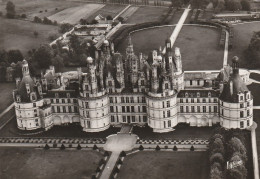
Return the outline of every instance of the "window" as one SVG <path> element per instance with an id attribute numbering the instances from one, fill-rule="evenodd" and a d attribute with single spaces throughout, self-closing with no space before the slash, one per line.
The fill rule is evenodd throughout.
<path id="1" fill-rule="evenodd" d="M 186 112 L 189 112 L 189 108 L 190 107 L 186 106 Z"/>
<path id="2" fill-rule="evenodd" d="M 142 97 L 142 103 L 145 103 L 146 102 L 145 97 Z"/>
<path id="3" fill-rule="evenodd" d="M 242 111 L 240 111 L 240 117 L 243 118 L 244 116 L 244 112 Z"/>
<path id="4" fill-rule="evenodd" d="M 130 106 L 125 107 L 127 108 L 127 112 L 130 112 Z"/>
<path id="5" fill-rule="evenodd" d="M 57 112 L 60 113 L 60 108 L 61 107 L 57 106 Z"/>
<path id="6" fill-rule="evenodd" d="M 112 106 L 110 106 L 110 112 L 114 112 L 114 107 Z"/>
<path id="7" fill-rule="evenodd" d="M 141 112 L 140 107 L 139 105 L 138 108 L 138 112 Z"/>
<path id="8" fill-rule="evenodd" d="M 36 103 L 33 103 L 33 107 L 36 107 Z"/>
<path id="9" fill-rule="evenodd" d="M 200 103 L 200 99 L 197 99 L 197 103 Z"/>
<path id="10" fill-rule="evenodd" d="M 165 84 L 165 89 L 168 89 L 168 83 Z"/>
<path id="11" fill-rule="evenodd" d="M 54 101 L 55 100 L 51 99 L 51 103 L 54 103 Z"/>
<path id="12" fill-rule="evenodd" d="M 206 103 L 206 99 L 204 97 L 203 99 L 203 103 Z"/>
<path id="13" fill-rule="evenodd" d="M 65 114 L 66 110 L 66 107 L 64 105 L 63 107 L 63 111 Z"/>
<path id="14" fill-rule="evenodd" d="M 144 112 L 146 112 L 146 106 L 142 106 L 143 113 Z"/>
<path id="15" fill-rule="evenodd" d="M 126 103 L 129 103 L 129 97 L 126 97 Z"/>
<path id="16" fill-rule="evenodd" d="M 214 106 L 214 113 L 217 113 L 217 106 Z"/>
<path id="17" fill-rule="evenodd" d="M 71 113 L 71 106 L 68 106 L 69 113 Z"/>
<path id="18" fill-rule="evenodd" d="M 249 101 L 248 103 L 247 101 L 247 107 L 251 106 L 250 105 Z"/>
<path id="19" fill-rule="evenodd" d="M 113 97 L 109 97 L 110 104 L 111 103 L 113 103 Z"/>
<path id="20" fill-rule="evenodd" d="M 59 103 L 59 99 L 56 99 L 56 103 Z"/>
<path id="21" fill-rule="evenodd" d="M 194 99 L 192 97 L 191 102 L 192 103 L 194 103 Z"/>
<path id="22" fill-rule="evenodd" d="M 117 103 L 117 97 L 115 97 L 115 103 Z"/>
<path id="23" fill-rule="evenodd" d="M 70 93 L 67 93 L 67 98 L 70 98 Z"/>
<path id="24" fill-rule="evenodd" d="M 164 128 L 166 128 L 166 121 L 164 121 Z"/>
<path id="25" fill-rule="evenodd" d="M 200 80 L 197 80 L 197 84 L 199 87 L 200 83 Z"/>
<path id="26" fill-rule="evenodd" d="M 162 104 L 163 108 L 165 108 L 164 103 L 163 101 Z"/>
<path id="27" fill-rule="evenodd" d="M 206 106 L 203 106 L 203 112 L 206 112 Z"/>
<path id="28" fill-rule="evenodd" d="M 240 103 L 240 108 L 243 108 L 243 103 Z"/>
<path id="29" fill-rule="evenodd" d="M 89 106 L 88 102 L 85 102 L 85 108 L 89 108 Z"/>
<path id="30" fill-rule="evenodd" d="M 134 106 L 131 106 L 131 112 L 134 112 Z"/>
<path id="31" fill-rule="evenodd" d="M 132 122 L 135 122 L 135 116 L 132 116 Z"/>
<path id="32" fill-rule="evenodd" d="M 75 105 L 74 107 L 74 112 L 77 113 L 78 111 L 78 109 Z"/>
<path id="33" fill-rule="evenodd" d="M 124 103 L 125 103 L 124 97 L 121 97 L 121 102 Z"/>
<path id="34" fill-rule="evenodd" d="M 170 101 L 167 101 L 167 107 L 170 107 Z"/>
<path id="35" fill-rule="evenodd" d="M 77 100 L 75 99 L 73 99 L 73 103 L 77 103 Z"/>
<path id="36" fill-rule="evenodd" d="M 240 123 L 240 128 L 244 128 L 244 122 L 242 120 Z"/>
<path id="37" fill-rule="evenodd" d="M 108 86 L 112 86 L 112 81 L 108 81 Z"/>
<path id="38" fill-rule="evenodd" d="M 197 112 L 200 113 L 200 106 L 197 106 Z"/>
<path id="39" fill-rule="evenodd" d="M 163 111 L 163 118 L 165 118 L 165 111 Z"/>
<path id="40" fill-rule="evenodd" d="M 186 103 L 189 103 L 189 101 L 190 100 L 186 99 Z"/>
<path id="41" fill-rule="evenodd" d="M 211 113 L 211 106 L 209 106 L 209 113 Z"/>
<path id="42" fill-rule="evenodd" d="M 147 117 L 145 116 L 143 116 L 143 122 L 147 122 Z"/>
<path id="43" fill-rule="evenodd" d="M 190 80 L 190 86 L 192 86 L 192 80 Z"/>
<path id="44" fill-rule="evenodd" d="M 251 115 L 250 114 L 250 111 L 248 109 L 247 111 L 247 116 Z"/>
<path id="45" fill-rule="evenodd" d="M 126 116 L 123 116 L 123 122 L 126 122 Z"/>
<path id="46" fill-rule="evenodd" d="M 217 103 L 217 98 L 214 98 L 214 103 Z"/>
<path id="47" fill-rule="evenodd" d="M 134 97 L 131 97 L 131 103 L 134 103 Z"/>
<path id="48" fill-rule="evenodd" d="M 224 115 L 224 111 L 223 108 L 221 112 L 222 114 L 223 115 Z"/>
<path id="49" fill-rule="evenodd" d="M 72 100 L 68 99 L 68 103 L 71 103 L 71 101 Z"/>
<path id="50" fill-rule="evenodd" d="M 171 120 L 168 120 L 168 127 L 171 127 Z"/>
<path id="51" fill-rule="evenodd" d="M 240 100 L 243 100 L 243 96 L 240 96 Z"/>
<path id="52" fill-rule="evenodd" d="M 87 121 L 87 128 L 91 128 L 91 124 L 90 121 Z"/>
<path id="53" fill-rule="evenodd" d="M 111 122 L 115 122 L 114 116 L 111 116 Z"/>
<path id="54" fill-rule="evenodd" d="M 125 106 L 122 106 L 122 112 L 125 112 Z"/>
<path id="55" fill-rule="evenodd" d="M 180 99 L 180 103 L 183 103 L 183 99 Z"/>
<path id="56" fill-rule="evenodd" d="M 250 122 L 251 121 L 247 120 L 247 126 L 250 126 Z"/>
<path id="57" fill-rule="evenodd" d="M 194 113 L 195 111 L 195 110 L 194 106 L 191 106 L 191 112 Z"/>
<path id="58" fill-rule="evenodd" d="M 167 113 L 167 117 L 170 117 L 170 111 L 168 109 Z"/>

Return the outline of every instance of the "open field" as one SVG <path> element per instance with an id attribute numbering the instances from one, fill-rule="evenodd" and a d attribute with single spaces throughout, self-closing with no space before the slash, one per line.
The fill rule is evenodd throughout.
<path id="1" fill-rule="evenodd" d="M 147 151 L 143 151 L 127 156 L 124 161 L 121 169 L 118 175 L 119 179 L 149 178 L 150 179 L 166 179 L 170 178 L 179 179 L 208 179 L 209 167 L 207 153 L 205 152 L 165 152 Z"/>
<path id="2" fill-rule="evenodd" d="M 126 22 L 127 23 L 133 23 L 137 24 L 147 22 L 151 22 L 160 20 L 161 16 L 168 10 L 167 8 L 153 7 L 139 7 L 139 9 L 131 16 L 130 16 Z"/>
<path id="3" fill-rule="evenodd" d="M 108 4 L 106 5 L 102 8 L 97 11 L 88 17 L 87 20 L 90 22 L 97 16 L 100 14 L 101 15 L 104 17 L 108 17 L 106 16 L 111 15 L 113 18 L 127 6 L 127 5 L 112 4 Z"/>
<path id="4" fill-rule="evenodd" d="M 82 131 L 82 127 L 78 124 L 78 125 L 74 123 L 67 126 L 55 126 L 51 129 L 47 131 L 42 131 L 41 129 L 42 133 L 37 134 L 33 134 L 40 131 L 39 130 L 35 131 L 29 132 L 31 131 L 23 131 L 18 129 L 17 126 L 16 119 L 14 118 L 1 130 L 0 135 L 2 137 L 24 137 L 22 136 L 29 137 L 67 137 L 82 138 L 80 137 L 89 138 L 105 138 L 111 134 L 115 134 L 120 131 L 120 128 L 112 127 L 104 131 L 96 133 L 89 133 Z"/>
<path id="5" fill-rule="evenodd" d="M 41 17 L 41 18 L 50 16 L 63 10 L 67 8 L 70 8 L 75 6 L 79 6 L 87 3 L 83 2 L 70 1 L 58 0 L 12 0 L 12 1 L 15 5 L 16 10 L 17 14 L 26 14 L 27 16 L 27 18 L 32 19 L 36 16 Z M 1 2 L 0 5 L 0 11 L 4 12 L 5 14 L 5 7 L 6 3 Z"/>
<path id="6" fill-rule="evenodd" d="M 34 178 L 42 179 L 46 178 L 51 179 L 56 179 L 60 178 L 64 179 L 79 178 L 90 178 L 94 173 L 100 159 L 103 158 L 101 154 L 95 151 L 91 151 L 63 150 L 49 150 L 26 148 L 0 148 L 0 156 L 1 160 L 0 167 L 0 178 L 5 179 L 9 178 L 30 179 L 36 179 Z"/>
<path id="7" fill-rule="evenodd" d="M 235 25 L 233 26 L 234 28 L 234 34 L 233 45 L 233 49 L 229 51 L 229 64 L 231 64 L 231 60 L 233 56 L 237 56 L 241 59 L 240 62 L 240 67 L 245 67 L 246 69 L 247 65 L 245 64 L 247 64 L 246 60 L 243 55 L 244 51 L 245 50 L 247 49 L 253 34 L 253 32 L 258 31 L 260 31 L 259 26 L 260 26 L 260 22 L 251 22 L 253 23 L 248 23 Z"/>
<path id="8" fill-rule="evenodd" d="M 55 20 L 59 23 L 64 23 L 77 24 L 81 18 L 85 19 L 89 17 L 92 14 L 100 9 L 106 5 L 100 4 L 86 4 L 84 5 L 79 6 L 75 7 L 72 7 L 64 10 L 53 15 L 48 17 L 51 20 Z"/>
<path id="9" fill-rule="evenodd" d="M 178 124 L 174 131 L 165 133 L 154 133 L 152 128 L 148 127 L 149 126 L 143 127 L 136 127 L 136 125 L 133 129 L 133 133 L 137 135 L 141 139 L 182 139 L 180 140 L 189 139 L 197 139 L 195 138 L 204 139 L 209 139 L 213 131 L 214 127 L 191 127 L 185 124 Z"/>
<path id="10" fill-rule="evenodd" d="M 218 42 L 220 37 L 219 31 L 212 28 L 193 26 L 183 26 L 181 31 L 174 46 L 174 47 L 180 47 L 181 52 L 182 56 L 183 70 L 212 70 L 221 69 L 223 62 L 223 50 L 218 48 Z M 135 54 L 139 54 L 141 52 L 145 54 L 151 53 L 151 51 L 155 49 L 159 49 L 159 45 L 160 46 L 164 47 L 165 41 L 171 34 L 175 27 L 162 27 L 160 28 L 154 28 L 132 33 L 132 41 L 134 45 Z M 119 46 L 118 51 L 125 55 L 125 51 L 127 44 L 127 37 Z"/>
<path id="11" fill-rule="evenodd" d="M 28 50 L 30 50 L 34 48 L 38 48 L 41 44 L 46 44 L 51 42 L 48 38 L 51 34 L 58 34 L 58 26 L 48 25 L 38 24 L 27 21 L 18 20 L 14 19 L 9 19 L 1 18 L 0 21 L 0 49 L 4 49 L 8 50 L 13 49 L 18 49 L 25 55 L 27 54 Z M 36 39 L 33 33 L 35 32 L 33 31 L 37 31 L 39 35 Z"/>
<path id="12" fill-rule="evenodd" d="M 127 9 L 124 13 L 119 16 L 123 18 L 126 20 L 132 16 L 139 8 L 140 7 L 135 6 L 131 6 L 131 7 Z"/>
<path id="13" fill-rule="evenodd" d="M 0 97 L 1 95 L 0 102 L 0 113 L 6 109 L 9 105 L 13 103 L 13 99 L 12 92 L 15 88 L 15 83 L 0 83 Z"/>

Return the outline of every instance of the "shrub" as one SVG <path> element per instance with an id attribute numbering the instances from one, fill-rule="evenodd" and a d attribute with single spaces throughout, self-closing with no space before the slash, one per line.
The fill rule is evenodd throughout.
<path id="1" fill-rule="evenodd" d="M 97 150 L 98 148 L 96 145 L 96 143 L 93 147 L 93 150 Z"/>
<path id="2" fill-rule="evenodd" d="M 93 174 L 91 178 L 93 179 L 96 179 L 96 176 L 94 175 Z"/>
<path id="3" fill-rule="evenodd" d="M 55 142 L 53 145 L 53 148 L 56 148 L 57 146 L 57 144 Z"/>
<path id="4" fill-rule="evenodd" d="M 222 154 L 220 153 L 216 153 L 212 155 L 211 154 L 209 161 L 210 159 L 210 163 L 213 164 L 215 162 L 217 162 L 221 164 L 222 166 L 224 163 L 224 158 Z"/>
<path id="5" fill-rule="evenodd" d="M 122 151 L 120 154 L 121 157 L 125 157 L 126 155 L 125 151 Z"/>
<path id="6" fill-rule="evenodd" d="M 69 148 L 72 148 L 72 144 L 69 144 Z"/>
<path id="7" fill-rule="evenodd" d="M 77 150 L 81 150 L 82 148 L 80 144 L 77 145 Z"/>
<path id="8" fill-rule="evenodd" d="M 63 143 L 60 148 L 60 150 L 65 150 L 65 147 Z"/>
<path id="9" fill-rule="evenodd" d="M 115 173 L 119 173 L 120 169 L 119 171 L 118 167 L 115 167 L 114 172 Z"/>
<path id="10" fill-rule="evenodd" d="M 141 151 L 145 150 L 144 149 L 144 148 L 141 144 L 139 147 L 140 152 Z"/>
<path id="11" fill-rule="evenodd" d="M 161 149 L 159 145 L 157 145 L 155 149 L 157 151 L 159 151 Z"/>
<path id="12" fill-rule="evenodd" d="M 177 151 L 178 150 L 177 146 L 174 146 L 173 149 L 175 151 Z"/>
<path id="13" fill-rule="evenodd" d="M 46 150 L 48 150 L 50 148 L 48 144 L 46 144 L 44 148 Z"/>
<path id="14" fill-rule="evenodd" d="M 44 11 L 39 11 L 39 13 L 42 13 Z"/>
<path id="15" fill-rule="evenodd" d="M 193 145 L 192 145 L 190 149 L 190 151 L 194 151 L 195 149 Z"/>
<path id="16" fill-rule="evenodd" d="M 42 19 L 37 16 L 35 16 L 33 21 L 37 23 L 42 23 Z"/>
<path id="17" fill-rule="evenodd" d="M 117 163 L 122 165 L 123 163 L 123 162 L 120 158 Z"/>
<path id="18" fill-rule="evenodd" d="M 101 171 L 99 167 L 97 167 L 96 171 L 97 173 Z"/>
<path id="19" fill-rule="evenodd" d="M 103 159 L 102 158 L 99 162 L 99 166 L 102 166 L 100 165 L 105 164 L 105 160 Z"/>
<path id="20" fill-rule="evenodd" d="M 22 14 L 21 17 L 22 18 L 26 18 L 27 17 L 26 14 Z"/>

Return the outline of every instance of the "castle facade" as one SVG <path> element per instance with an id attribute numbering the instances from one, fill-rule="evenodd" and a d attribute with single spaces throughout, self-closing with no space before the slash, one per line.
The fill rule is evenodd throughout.
<path id="1" fill-rule="evenodd" d="M 94 58 L 90 57 L 86 58 L 87 64 L 85 73 L 80 67 L 76 72 L 56 73 L 54 67 L 50 67 L 41 78 L 33 78 L 30 76 L 28 64 L 26 60 L 23 61 L 23 79 L 16 79 L 17 89 L 13 91 L 18 128 L 24 130 L 33 130 L 42 128 L 46 130 L 50 129 L 55 125 L 62 125 L 72 123 L 80 123 L 84 132 L 97 132 L 105 130 L 110 127 L 125 123 L 139 125 L 143 125 L 147 124 L 152 128 L 154 132 L 166 132 L 173 131 L 175 126 L 181 123 L 186 123 L 192 126 L 211 126 L 218 123 L 222 126 L 228 129 L 235 128 L 245 129 L 253 124 L 253 98 L 246 85 L 249 79 L 249 74 L 244 70 L 239 70 L 239 62 L 237 57 L 232 58 L 232 67 L 226 65 L 223 69 L 214 71 L 190 71 L 184 72 L 182 69 L 182 61 L 180 49 L 176 48 L 172 51 L 170 38 L 165 41 L 166 51 L 164 54 L 161 49 L 155 50 L 149 55 L 140 54 L 136 56 L 133 49 L 133 45 L 130 38 L 129 39 L 125 58 L 119 53 L 115 53 L 113 44 L 106 40 L 102 46 L 102 50 L 96 52 Z"/>

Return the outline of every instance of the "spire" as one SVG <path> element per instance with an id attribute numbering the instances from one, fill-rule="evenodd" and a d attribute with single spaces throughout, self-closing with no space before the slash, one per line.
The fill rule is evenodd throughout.
<path id="1" fill-rule="evenodd" d="M 236 56 L 235 55 L 232 59 L 232 62 L 233 74 L 239 74 L 239 58 Z"/>
<path id="2" fill-rule="evenodd" d="M 129 33 L 128 40 L 128 46 L 133 45 L 132 43 L 131 36 Z"/>

